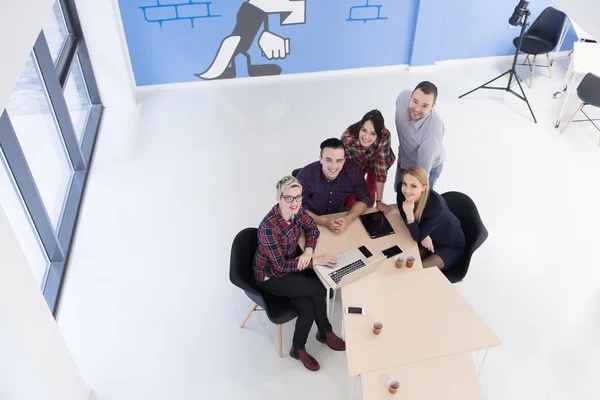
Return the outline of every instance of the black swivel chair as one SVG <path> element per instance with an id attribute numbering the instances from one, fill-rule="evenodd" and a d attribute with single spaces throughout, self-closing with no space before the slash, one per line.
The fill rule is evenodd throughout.
<path id="1" fill-rule="evenodd" d="M 571 117 L 568 122 L 561 131 L 562 134 L 571 122 L 583 122 L 588 121 L 592 123 L 596 129 L 600 131 L 600 128 L 593 122 L 599 119 L 591 119 L 583 110 L 584 106 L 589 105 L 600 108 L 600 77 L 588 72 L 585 76 L 577 88 L 577 96 L 581 99 L 582 103 Z M 580 110 L 583 113 L 587 119 L 573 121 L 573 119 Z M 599 138 L 598 146 L 600 146 L 600 136 Z"/>
<path id="2" fill-rule="evenodd" d="M 282 324 L 290 321 L 295 318 L 298 314 L 297 310 L 287 298 L 270 295 L 262 292 L 257 289 L 253 269 L 253 261 L 257 247 L 257 228 L 245 228 L 235 236 L 232 246 L 230 264 L 230 281 L 236 286 L 242 289 L 253 302 L 252 307 L 241 325 L 242 328 L 255 310 L 260 307 L 259 311 L 265 311 L 270 321 L 277 325 L 278 329 L 278 344 L 279 356 L 283 358 L 282 345 Z"/>
<path id="3" fill-rule="evenodd" d="M 294 177 L 297 177 L 298 174 L 302 168 L 296 168 L 298 169 L 294 169 L 292 172 L 292 176 Z"/>
<path id="4" fill-rule="evenodd" d="M 550 61 L 549 53 L 557 46 L 566 20 L 566 14 L 552 7 L 547 7 L 530 26 L 524 35 L 521 48 L 521 52 L 527 54 L 525 62 L 528 62 L 529 55 L 533 55 L 533 64 L 531 68 L 531 75 L 529 85 L 531 89 L 534 72 L 536 65 L 536 59 L 538 55 L 543 54 L 547 55 L 548 64 L 541 67 L 548 67 L 550 78 L 552 78 L 552 71 L 551 73 L 552 64 Z M 519 36 L 512 41 L 516 48 L 518 46 Z M 532 65 L 523 63 L 518 65 Z"/>
<path id="5" fill-rule="evenodd" d="M 466 246 L 464 251 L 459 260 L 452 266 L 448 268 L 441 270 L 451 283 L 461 282 L 467 273 L 473 253 L 484 243 L 488 236 L 488 232 L 481 219 L 479 213 L 475 204 L 470 197 L 462 193 L 453 191 L 442 194 L 442 196 L 446 202 L 450 210 L 460 221 L 466 240 Z"/>

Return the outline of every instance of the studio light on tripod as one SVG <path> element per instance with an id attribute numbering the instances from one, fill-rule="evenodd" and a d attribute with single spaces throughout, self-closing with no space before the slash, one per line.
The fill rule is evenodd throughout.
<path id="1" fill-rule="evenodd" d="M 522 18 L 525 14 L 527 11 L 528 6 L 530 2 L 530 0 L 520 0 L 517 6 L 516 6 L 512 15 L 509 19 L 509 24 L 513 26 L 519 26 L 520 23 Z"/>
<path id="2" fill-rule="evenodd" d="M 462 94 L 459 98 L 462 98 L 480 89 L 502 90 L 510 93 L 514 95 L 518 98 L 524 101 L 527 105 L 535 123 L 537 123 L 535 116 L 520 82 L 520 79 L 517 74 L 515 67 L 517 63 L 518 56 L 520 53 L 523 40 L 528 24 L 528 19 L 531 13 L 528 7 L 531 0 L 519 0 L 518 4 L 515 8 L 513 13 L 509 19 L 509 24 L 513 26 L 521 26 L 521 30 L 513 59 L 512 65 L 510 69 L 480 86 L 466 93 Z M 508 82 L 505 87 L 491 86 L 488 85 L 497 80 L 507 75 L 508 75 Z M 516 81 L 520 90 L 521 94 L 515 92 L 512 88 L 513 81 Z"/>

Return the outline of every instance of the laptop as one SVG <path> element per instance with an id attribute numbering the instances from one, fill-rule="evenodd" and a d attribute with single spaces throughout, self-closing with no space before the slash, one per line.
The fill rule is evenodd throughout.
<path id="1" fill-rule="evenodd" d="M 395 233 L 391 225 L 388 220 L 382 212 L 378 211 L 373 213 L 365 214 L 360 215 L 360 220 L 370 237 L 373 239 L 393 234 Z"/>
<path id="2" fill-rule="evenodd" d="M 312 267 L 319 271 L 321 275 L 333 289 L 340 288 L 361 278 L 371 273 L 376 271 L 379 267 L 382 261 L 386 259 L 383 255 L 376 259 L 373 256 L 370 262 L 358 248 L 355 248 L 337 255 L 337 263 L 336 267 L 332 268 L 320 265 Z"/>

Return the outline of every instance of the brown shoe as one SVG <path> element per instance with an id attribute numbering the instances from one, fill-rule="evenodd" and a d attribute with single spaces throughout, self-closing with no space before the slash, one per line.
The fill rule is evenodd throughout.
<path id="1" fill-rule="evenodd" d="M 316 337 L 319 342 L 327 344 L 331 349 L 338 351 L 346 351 L 345 341 L 340 338 L 332 331 L 325 333 L 325 337 L 322 337 L 320 333 L 317 333 Z"/>
<path id="2" fill-rule="evenodd" d="M 320 365 L 315 359 L 304 350 L 297 350 L 292 346 L 290 351 L 290 355 L 292 358 L 300 360 L 306 368 L 312 371 L 316 371 L 320 369 Z"/>

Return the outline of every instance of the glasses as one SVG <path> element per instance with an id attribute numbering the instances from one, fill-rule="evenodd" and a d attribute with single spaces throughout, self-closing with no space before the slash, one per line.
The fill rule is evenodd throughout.
<path id="1" fill-rule="evenodd" d="M 280 197 L 287 203 L 291 203 L 295 200 L 298 204 L 299 203 L 302 201 L 302 195 L 295 196 L 287 196 L 281 195 Z"/>

